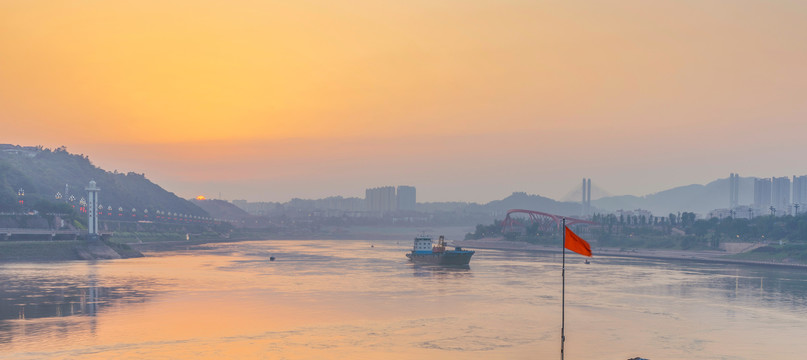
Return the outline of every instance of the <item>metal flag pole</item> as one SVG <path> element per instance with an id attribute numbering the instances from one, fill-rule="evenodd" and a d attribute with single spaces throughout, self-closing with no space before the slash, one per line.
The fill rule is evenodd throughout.
<path id="1" fill-rule="evenodd" d="M 562 220 L 562 230 L 563 234 L 562 239 L 563 239 L 562 250 L 562 315 L 561 338 L 561 360 L 565 359 L 564 358 L 565 330 L 565 248 L 566 228 L 565 224 L 566 220 L 564 217 Z"/>

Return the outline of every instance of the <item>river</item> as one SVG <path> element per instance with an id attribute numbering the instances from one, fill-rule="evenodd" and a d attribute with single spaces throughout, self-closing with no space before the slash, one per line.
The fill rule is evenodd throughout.
<path id="1" fill-rule="evenodd" d="M 469 268 L 448 268 L 412 265 L 404 256 L 411 241 L 292 240 L 211 244 L 182 250 L 147 253 L 148 257 L 122 260 L 0 264 L 0 359 L 80 358 L 85 359 L 219 359 L 224 358 L 271 359 L 559 359 L 561 315 L 561 259 L 559 254 L 477 250 Z M 567 254 L 566 283 L 566 359 L 626 359 L 637 356 L 652 359 L 803 359 L 807 351 L 807 273 L 802 269 L 606 257 L 595 256 L 589 265 L 577 254 Z"/>

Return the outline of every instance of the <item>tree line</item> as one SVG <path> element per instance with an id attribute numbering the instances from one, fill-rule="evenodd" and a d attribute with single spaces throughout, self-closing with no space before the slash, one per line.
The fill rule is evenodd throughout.
<path id="1" fill-rule="evenodd" d="M 597 225 L 581 226 L 578 231 L 599 246 L 627 248 L 665 248 L 690 250 L 719 248 L 722 242 L 750 242 L 800 244 L 807 243 L 807 215 L 760 216 L 749 219 L 732 217 L 722 218 L 697 219 L 696 213 L 683 212 L 662 217 L 656 216 L 636 215 L 596 214 L 591 218 Z M 560 229 L 541 230 L 539 225 L 525 220 L 523 225 L 514 229 L 515 231 L 503 232 L 501 219 L 489 225 L 478 224 L 474 232 L 466 235 L 466 239 L 478 239 L 488 237 L 503 237 L 508 240 L 521 241 L 538 244 L 554 244 L 560 241 Z"/>

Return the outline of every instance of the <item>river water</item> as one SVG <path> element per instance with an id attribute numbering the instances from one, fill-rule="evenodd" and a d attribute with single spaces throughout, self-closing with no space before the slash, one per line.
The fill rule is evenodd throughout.
<path id="1" fill-rule="evenodd" d="M 303 241 L 295 240 L 215 244 L 186 250 L 150 253 L 144 258 L 108 261 L 0 264 L 0 359 L 70 358 L 95 359 L 257 358 L 262 359 L 551 359 L 560 358 L 561 292 L 561 257 L 555 254 L 478 250 L 467 269 L 412 265 L 405 257 L 410 241 Z M 804 359 L 807 349 L 807 271 L 801 269 L 605 257 L 596 257 L 587 265 L 577 254 L 567 254 L 566 293 L 566 359 L 625 359 L 636 356 L 652 359 Z"/>

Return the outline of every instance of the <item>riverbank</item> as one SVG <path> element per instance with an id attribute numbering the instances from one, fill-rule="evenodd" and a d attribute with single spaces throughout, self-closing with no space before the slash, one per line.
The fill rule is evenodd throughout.
<path id="1" fill-rule="evenodd" d="M 702 250 L 693 251 L 687 250 L 643 249 L 623 249 L 600 247 L 592 247 L 593 256 L 608 256 L 655 259 L 668 260 L 680 260 L 735 264 L 794 267 L 807 268 L 807 264 L 792 262 L 763 261 L 733 258 L 734 254 L 730 254 L 724 251 Z M 561 249 L 557 247 L 535 245 L 524 242 L 518 242 L 499 239 L 487 238 L 489 239 L 453 241 L 450 244 L 473 249 L 484 249 L 510 251 L 531 251 L 557 253 L 561 253 Z"/>
<path id="2" fill-rule="evenodd" d="M 142 253 L 125 244 L 119 244 L 101 240 L 97 241 L 75 240 L 61 240 L 59 241 L 6 241 L 0 242 L 0 262 L 48 261 L 90 260 L 105 259 L 114 259 L 143 257 Z"/>
<path id="3" fill-rule="evenodd" d="M 64 240 L 62 241 L 8 241 L 0 242 L 0 262 L 40 261 L 56 261 L 77 260 L 78 258 L 74 248 L 81 245 L 82 241 L 78 240 L 70 241 Z"/>

